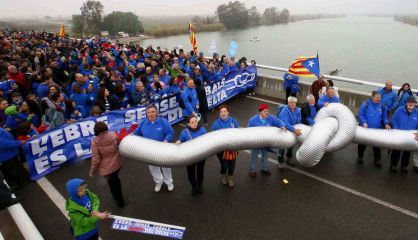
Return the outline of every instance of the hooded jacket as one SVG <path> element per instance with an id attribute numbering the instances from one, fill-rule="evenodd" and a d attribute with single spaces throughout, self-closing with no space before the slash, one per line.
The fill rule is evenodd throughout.
<path id="1" fill-rule="evenodd" d="M 107 131 L 94 138 L 91 143 L 92 161 L 90 171 L 92 175 L 97 169 L 100 176 L 105 176 L 110 174 L 116 171 L 121 168 L 122 164 L 122 160 L 119 154 L 118 148 L 119 140 L 115 133 Z"/>
<path id="2" fill-rule="evenodd" d="M 331 97 L 331 99 L 328 95 L 324 95 L 320 97 L 318 101 L 318 105 L 320 108 L 324 107 L 325 103 L 338 103 L 340 102 L 338 97 L 336 96 Z"/>
<path id="3" fill-rule="evenodd" d="M 237 120 L 234 118 L 229 116 L 228 119 L 224 120 L 221 118 L 216 119 L 212 126 L 212 131 L 215 131 L 220 129 L 233 128 L 239 128 L 239 126 Z"/>
<path id="4" fill-rule="evenodd" d="M 418 130 L 418 111 L 415 107 L 414 109 L 411 113 L 407 111 L 406 107 L 405 106 L 397 109 L 394 114 L 392 118 L 392 123 L 393 129 L 410 130 Z"/>
<path id="5" fill-rule="evenodd" d="M 378 90 L 381 95 L 381 101 L 384 103 L 388 110 L 390 110 L 390 111 L 395 109 L 397 101 L 397 95 L 396 91 L 392 89 L 392 90 L 388 92 L 385 88 L 382 88 Z"/>
<path id="6" fill-rule="evenodd" d="M 86 193 L 84 197 L 79 197 L 77 194 L 77 190 L 80 185 L 85 182 L 81 179 L 72 179 L 67 182 L 66 187 L 68 194 L 69 192 L 70 198 L 66 202 L 66 209 L 70 218 L 70 222 L 72 233 L 76 238 L 78 240 L 82 240 L 87 239 L 97 233 L 97 225 L 99 218 L 96 216 L 91 216 L 91 211 L 99 211 L 100 202 L 96 195 L 86 189 Z"/>
<path id="7" fill-rule="evenodd" d="M 184 110 L 183 108 L 183 116 L 187 117 L 191 115 L 193 111 L 196 112 L 197 112 L 197 110 L 196 106 L 199 105 L 199 101 L 197 95 L 196 89 L 187 87 L 188 88 L 185 88 L 181 94 L 181 98 L 184 104 L 185 108 Z"/>
<path id="8" fill-rule="evenodd" d="M 300 109 L 296 107 L 293 113 L 287 105 L 280 113 L 278 117 L 281 120 L 285 123 L 287 129 L 289 129 L 289 131 L 294 132 L 295 128 L 294 129 L 293 125 L 301 123 L 302 118 L 301 115 L 301 111 Z"/>
<path id="9" fill-rule="evenodd" d="M 196 129 L 192 129 L 188 127 L 187 127 L 184 129 L 182 131 L 179 137 L 179 141 L 183 143 L 194 139 L 198 137 L 207 133 L 207 130 L 203 127 L 198 126 L 198 128 Z"/>
<path id="10" fill-rule="evenodd" d="M 368 128 L 376 128 L 378 129 L 383 127 L 382 124 L 387 125 L 385 124 L 390 124 L 389 123 L 386 106 L 385 107 L 381 100 L 379 103 L 375 103 L 370 99 L 362 103 L 359 110 L 359 116 L 360 126 L 364 126 L 362 125 L 367 122 Z"/>
<path id="11" fill-rule="evenodd" d="M 166 119 L 161 117 L 157 117 L 155 121 L 152 123 L 146 118 L 141 121 L 138 127 L 134 132 L 134 135 L 139 136 L 158 141 L 163 142 L 163 141 L 172 142 L 173 140 L 174 131 L 172 127 Z"/>
<path id="12" fill-rule="evenodd" d="M 281 120 L 273 116 L 269 115 L 268 115 L 266 119 L 262 120 L 260 116 L 260 114 L 257 114 L 251 118 L 248 123 L 248 127 L 261 127 L 259 126 L 273 127 L 273 126 L 281 128 L 281 127 L 285 126 L 285 123 Z"/>

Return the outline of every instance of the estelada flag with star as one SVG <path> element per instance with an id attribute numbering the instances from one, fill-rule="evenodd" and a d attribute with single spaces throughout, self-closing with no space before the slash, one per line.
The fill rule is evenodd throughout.
<path id="1" fill-rule="evenodd" d="M 319 58 L 318 54 L 317 56 L 304 57 L 304 56 L 298 58 L 294 61 L 291 64 L 289 68 L 288 73 L 298 76 L 303 77 L 313 78 L 321 76 L 320 75 Z"/>

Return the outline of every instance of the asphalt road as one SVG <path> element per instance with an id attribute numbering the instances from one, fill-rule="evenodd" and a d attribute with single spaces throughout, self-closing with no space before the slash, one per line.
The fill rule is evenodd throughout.
<path id="1" fill-rule="evenodd" d="M 64 198 L 68 198 L 65 188 L 66 181 L 71 178 L 84 178 L 88 183 L 90 189 L 101 198 L 101 210 L 110 210 L 113 214 L 187 227 L 184 239 L 196 240 L 211 239 L 395 239 L 418 239 L 418 174 L 411 171 L 407 174 L 389 172 L 389 158 L 385 149 L 383 153 L 383 169 L 378 169 L 373 165 L 371 149 L 367 149 L 365 163 L 361 165 L 356 164 L 357 146 L 352 144 L 340 151 L 326 155 L 318 165 L 312 168 L 295 167 L 297 171 L 290 169 L 279 171 L 275 162 L 276 157 L 272 154 L 270 164 L 271 176 L 258 175 L 255 179 L 248 177 L 249 153 L 241 150 L 237 160 L 234 189 L 230 189 L 220 184 L 219 163 L 216 157 L 207 158 L 205 169 L 204 192 L 201 196 L 192 196 L 185 168 L 173 169 L 174 191 L 170 193 L 165 188 L 159 193 L 154 192 L 154 183 L 146 165 L 133 161 L 126 161 L 120 174 L 127 206 L 123 209 L 118 208 L 112 198 L 106 182 L 101 177 L 90 178 L 87 173 L 91 162 L 87 160 L 64 166 L 57 171 L 48 175 L 47 178 Z M 47 239 L 71 239 L 68 221 L 53 202 L 34 181 L 17 193 L 25 196 L 22 204 L 42 234 Z M 238 119 L 240 126 L 246 126 L 249 118 L 256 113 L 260 100 L 248 99 L 235 99 L 230 102 L 231 114 Z M 101 239 L 163 239 L 163 238 L 135 233 L 111 230 L 111 220 L 105 220 L 100 226 Z M 176 124 L 175 129 L 177 137 L 183 127 Z M 276 105 L 269 103 L 272 113 L 276 114 Z M 210 123 L 218 116 L 213 111 L 210 115 Z M 287 179 L 290 183 L 284 184 L 282 179 Z M 408 211 L 416 217 L 404 213 Z M 387 206 L 398 207 L 396 210 Z"/>

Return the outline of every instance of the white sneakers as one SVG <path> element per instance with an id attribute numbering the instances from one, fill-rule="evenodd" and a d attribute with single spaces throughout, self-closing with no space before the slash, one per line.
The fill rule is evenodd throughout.
<path id="1" fill-rule="evenodd" d="M 159 183 L 158 182 L 155 186 L 155 192 L 160 192 L 161 188 L 163 184 L 163 182 Z"/>
<path id="2" fill-rule="evenodd" d="M 155 192 L 160 192 L 163 184 L 163 182 L 159 183 L 158 182 L 155 186 Z M 174 185 L 175 184 L 171 183 L 167 185 L 168 191 L 170 192 L 174 190 Z"/>

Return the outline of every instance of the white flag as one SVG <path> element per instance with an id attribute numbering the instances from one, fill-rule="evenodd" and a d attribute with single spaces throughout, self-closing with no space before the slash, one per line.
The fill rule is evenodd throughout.
<path id="1" fill-rule="evenodd" d="M 215 53 L 217 53 L 216 43 L 215 43 L 214 39 L 212 39 L 209 49 L 209 53 L 212 55 Z"/>

